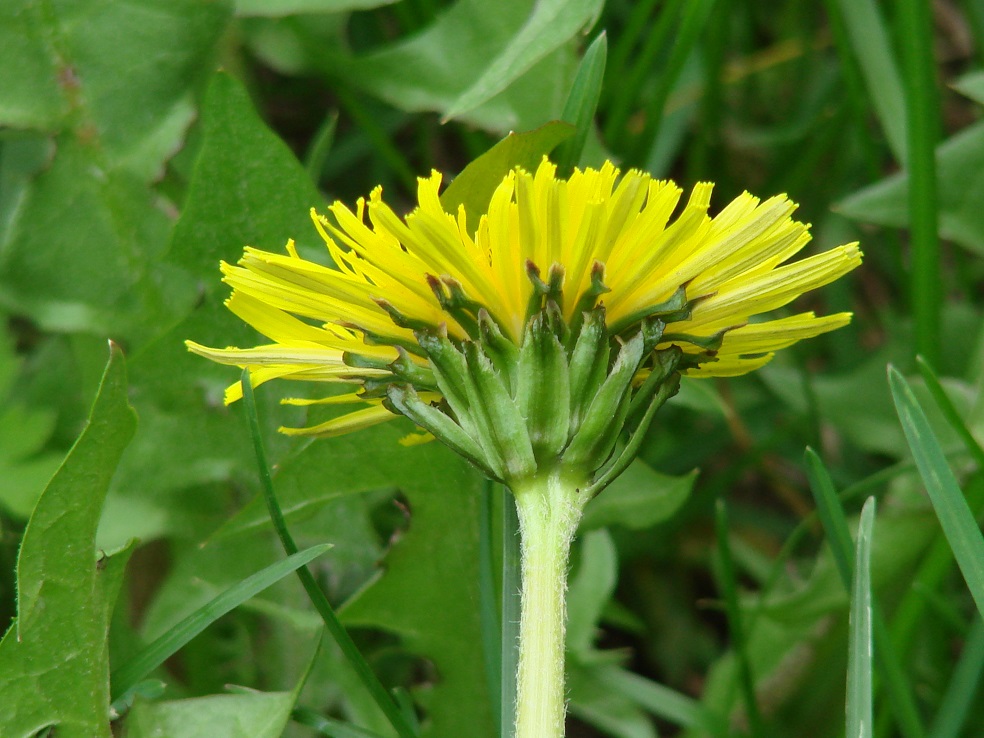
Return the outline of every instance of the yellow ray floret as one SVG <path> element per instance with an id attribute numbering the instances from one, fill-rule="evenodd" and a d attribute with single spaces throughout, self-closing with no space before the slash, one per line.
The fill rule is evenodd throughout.
<path id="1" fill-rule="evenodd" d="M 713 216 L 710 211 L 712 184 L 699 182 L 688 195 L 675 184 L 632 169 L 622 174 L 610 161 L 598 169 L 575 170 L 568 179 L 558 178 L 555 165 L 545 158 L 534 172 L 514 168 L 497 186 L 484 213 L 444 211 L 439 195 L 442 177 L 437 171 L 418 181 L 417 207 L 403 219 L 383 201 L 380 187 L 350 208 L 336 201 L 325 215 L 311 215 L 335 268 L 307 261 L 289 241 L 286 255 L 247 248 L 237 265 L 220 265 L 232 292 L 227 307 L 273 343 L 250 349 L 213 349 L 189 342 L 189 349 L 218 362 L 249 368 L 255 384 L 275 378 L 329 382 L 413 381 L 393 367 L 430 370 L 414 334 L 420 328 L 444 331 L 456 342 L 476 338 L 476 316 L 483 310 L 511 342 L 522 344 L 532 299 L 550 278 L 564 319 L 576 324 L 586 296 L 605 308 L 608 326 L 622 335 L 658 306 L 682 299 L 686 309 L 670 314 L 662 349 L 677 344 L 692 360 L 686 372 L 694 376 L 734 376 L 762 367 L 779 349 L 848 324 L 850 313 L 818 317 L 809 312 L 769 321 L 760 317 L 846 274 L 862 261 L 855 243 L 790 262 L 810 241 L 809 226 L 791 218 L 797 206 L 782 194 L 763 201 L 745 192 Z M 284 432 L 331 436 L 392 418 L 375 393 L 374 397 L 352 394 L 327 399 L 328 403 L 352 401 L 368 405 L 352 414 L 309 428 Z M 429 385 L 418 387 L 430 402 L 441 399 Z M 227 402 L 241 397 L 238 383 L 227 389 Z"/>

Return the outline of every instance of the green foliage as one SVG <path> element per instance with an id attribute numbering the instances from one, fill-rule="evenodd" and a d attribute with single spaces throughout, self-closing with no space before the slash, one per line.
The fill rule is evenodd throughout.
<path id="1" fill-rule="evenodd" d="M 109 705 L 109 656 L 107 636 L 111 612 L 120 587 L 130 548 L 107 554 L 96 550 L 95 537 L 103 502 L 121 454 L 133 436 L 136 420 L 126 398 L 127 386 L 123 357 L 118 347 L 110 346 L 111 357 L 85 430 L 39 499 L 25 531 L 17 561 L 18 591 L 18 616 L 0 642 L 0 685 L 5 696 L 4 735 L 30 736 L 50 725 L 66 736 L 111 736 L 106 717 Z"/>
<path id="2" fill-rule="evenodd" d="M 918 22 L 918 3 L 810 3 L 478 0 L 133 0 L 126 2 L 8 0 L 0 4 L 0 625 L 0 735 L 194 735 L 392 736 L 389 722 L 334 644 L 314 648 L 322 622 L 289 571 L 264 505 L 245 418 L 221 399 L 237 373 L 188 355 L 182 341 L 248 346 L 263 340 L 224 309 L 218 261 L 236 262 L 245 244 L 279 252 L 292 237 L 305 257 L 330 262 L 308 215 L 337 197 L 351 205 L 380 182 L 397 210 L 411 207 L 416 179 L 435 167 L 446 174 L 442 201 L 449 212 L 483 210 L 500 176 L 550 153 L 562 164 L 613 159 L 689 186 L 701 178 L 716 182 L 714 211 L 745 189 L 762 196 L 788 191 L 822 247 L 860 239 L 867 259 L 851 283 L 833 285 L 800 309 L 855 312 L 852 327 L 786 351 L 754 376 L 719 382 L 689 379 L 637 441 L 641 457 L 590 504 L 574 554 L 569 596 L 568 651 L 571 734 L 624 737 L 842 736 L 849 702 L 866 725 L 868 679 L 875 736 L 972 738 L 984 720 L 981 543 L 984 356 L 979 283 L 984 276 L 983 18 L 973 3 L 948 4 L 934 24 Z M 509 684 L 498 690 L 485 660 L 516 614 L 498 610 L 501 560 L 509 561 L 509 522 L 477 472 L 438 444 L 403 446 L 413 425 L 399 421 L 346 437 L 312 442 L 279 436 L 276 427 L 324 421 L 333 409 L 281 406 L 280 397 L 319 389 L 274 382 L 257 388 L 258 418 L 285 524 L 301 550 L 332 545 L 309 569 L 376 674 L 425 737 L 492 736 L 509 722 Z M 870 589 L 852 598 L 859 614 L 870 591 L 873 660 L 864 659 L 865 622 L 850 619 L 853 542 L 870 524 Z M 159 639 L 172 643 L 139 676 L 118 675 Z M 238 607 L 202 618 L 201 609 L 232 590 Z M 939 355 L 917 364 L 915 347 L 939 342 Z M 861 518 L 861 501 L 877 497 L 878 519 Z M 715 531 L 717 499 L 727 499 L 727 525 Z M 926 50 L 935 38 L 937 87 Z M 243 587 L 265 569 L 264 590 Z M 924 56 L 910 55 L 914 27 Z M 925 246 L 939 234 L 942 256 Z M 935 174 L 937 204 L 925 187 Z"/>
<path id="3" fill-rule="evenodd" d="M 517 165 L 533 171 L 544 155 L 548 154 L 558 145 L 574 134 L 574 129 L 569 125 L 559 122 L 551 122 L 533 131 L 518 134 L 511 133 L 468 165 L 454 180 L 440 196 L 443 208 L 454 215 L 463 204 L 467 212 L 484 212 L 492 198 L 497 182 Z"/>
<path id="4" fill-rule="evenodd" d="M 979 255 L 984 253 L 984 229 L 976 203 L 984 194 L 981 172 L 984 165 L 984 125 L 978 124 L 961 131 L 937 147 L 937 169 L 940 182 L 940 232 L 943 237 L 949 239 Z M 908 196 L 909 192 L 909 175 L 901 171 L 854 194 L 837 205 L 838 211 L 849 217 L 865 222 L 888 226 L 904 227 L 909 224 Z"/>

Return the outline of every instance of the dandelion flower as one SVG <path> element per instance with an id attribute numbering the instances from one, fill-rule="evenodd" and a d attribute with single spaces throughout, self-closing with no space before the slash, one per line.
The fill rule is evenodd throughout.
<path id="1" fill-rule="evenodd" d="M 353 384 L 359 389 L 320 402 L 362 404 L 359 410 L 310 428 L 282 428 L 285 433 L 328 436 L 354 431 L 404 414 L 387 395 L 387 386 L 409 387 L 420 398 L 456 417 L 430 346 L 445 340 L 458 349 L 475 344 L 504 375 L 510 372 L 489 348 L 491 342 L 507 354 L 520 351 L 535 315 L 544 310 L 570 357 L 588 316 L 603 316 L 607 344 L 622 345 L 647 321 L 659 323 L 661 334 L 634 368 L 632 386 L 642 385 L 666 350 L 675 347 L 681 355 L 674 371 L 696 377 L 740 375 L 765 365 L 779 349 L 848 324 L 850 312 L 818 317 L 810 311 L 772 320 L 753 320 L 845 274 L 861 262 L 855 242 L 804 259 L 789 261 L 811 240 L 808 226 L 790 217 L 797 206 L 782 195 L 763 201 L 745 192 L 713 217 L 709 213 L 712 184 L 699 183 L 685 200 L 678 185 L 632 169 L 623 175 L 610 163 L 557 178 L 555 165 L 545 158 L 534 174 L 514 168 L 497 187 L 485 213 L 445 212 L 439 197 L 441 173 L 418 180 L 418 208 L 402 219 L 383 201 L 381 187 L 351 210 L 339 201 L 329 207 L 330 216 L 311 214 L 336 268 L 303 259 L 290 241 L 285 255 L 247 248 L 237 265 L 221 264 L 224 279 L 233 289 L 227 307 L 271 341 L 255 348 L 210 348 L 188 341 L 189 349 L 217 362 L 248 368 L 254 386 L 275 378 Z M 227 389 L 227 403 L 242 396 L 238 382 Z M 519 386 L 508 386 L 514 400 Z"/>
<path id="2" fill-rule="evenodd" d="M 380 187 L 352 210 L 336 201 L 327 216 L 311 213 L 335 268 L 303 259 L 290 241 L 285 255 L 247 248 L 237 265 L 221 264 L 224 280 L 233 288 L 227 307 L 270 341 L 254 348 L 210 348 L 188 341 L 189 349 L 215 361 L 248 369 L 253 385 L 277 378 L 349 384 L 354 391 L 299 403 L 360 404 L 360 409 L 312 427 L 281 429 L 292 434 L 335 436 L 405 415 L 514 493 L 521 531 L 523 587 L 516 726 L 516 738 L 551 738 L 563 735 L 564 594 L 569 547 L 586 503 L 628 466 L 656 410 L 677 390 L 680 376 L 708 377 L 741 375 L 765 365 L 779 349 L 848 324 L 850 312 L 818 317 L 809 311 L 778 318 L 762 317 L 859 266 L 862 256 L 855 242 L 793 261 L 810 239 L 808 226 L 791 218 L 796 206 L 782 195 L 762 201 L 745 192 L 713 216 L 709 214 L 711 184 L 697 184 L 687 198 L 676 184 L 633 170 L 621 174 L 611 162 L 558 179 L 555 166 L 545 158 L 533 174 L 517 167 L 498 184 L 484 213 L 446 212 L 440 199 L 441 174 L 418 180 L 418 207 L 402 219 L 383 201 Z M 242 396 L 239 383 L 226 391 L 227 403 Z"/>

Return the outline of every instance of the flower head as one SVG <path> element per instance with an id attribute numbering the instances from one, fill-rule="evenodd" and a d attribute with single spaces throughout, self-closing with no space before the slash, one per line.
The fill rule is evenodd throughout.
<path id="1" fill-rule="evenodd" d="M 310 428 L 281 430 L 290 433 L 334 436 L 404 414 L 480 465 L 489 475 L 506 480 L 530 473 L 547 459 L 586 455 L 597 465 L 607 460 L 615 443 L 610 422 L 592 431 L 606 436 L 597 449 L 577 440 L 602 395 L 609 394 L 603 415 L 623 420 L 671 394 L 680 373 L 701 377 L 739 375 L 765 365 L 778 349 L 848 324 L 849 312 L 820 317 L 808 312 L 771 320 L 752 320 L 844 275 L 861 262 L 860 250 L 852 243 L 790 263 L 811 238 L 807 226 L 790 218 L 796 206 L 783 195 L 762 201 L 745 192 L 712 218 L 708 213 L 712 185 L 698 183 L 684 202 L 678 185 L 634 170 L 621 174 L 611 163 L 561 179 L 546 157 L 534 174 L 515 168 L 498 184 L 485 213 L 446 213 L 439 198 L 440 173 L 418 180 L 418 208 L 402 219 L 382 200 L 381 187 L 351 210 L 338 201 L 329 207 L 331 218 L 311 213 L 336 268 L 303 259 L 289 241 L 286 256 L 248 248 L 237 265 L 221 264 L 225 281 L 234 289 L 226 305 L 271 341 L 255 348 L 211 349 L 188 341 L 189 349 L 216 361 L 248 368 L 254 385 L 274 378 L 351 383 L 358 391 L 311 402 L 364 404 L 360 410 Z M 229 403 L 240 396 L 238 383 L 226 392 Z"/>

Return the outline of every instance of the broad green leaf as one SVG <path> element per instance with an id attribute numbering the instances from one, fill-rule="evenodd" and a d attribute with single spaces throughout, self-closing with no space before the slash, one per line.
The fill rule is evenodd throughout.
<path id="1" fill-rule="evenodd" d="M 291 692 L 256 692 L 248 694 L 219 695 L 163 702 L 150 702 L 138 701 L 128 715 L 126 723 L 128 738 L 217 738 L 280 738 L 289 720 L 295 697 Z"/>
<path id="2" fill-rule="evenodd" d="M 214 75 L 202 108 L 203 126 L 203 144 L 195 165 L 184 209 L 172 235 L 168 259 L 203 279 L 207 290 L 223 290 L 218 265 L 220 260 L 237 261 L 245 245 L 282 252 L 288 239 L 293 238 L 302 244 L 321 244 L 310 218 L 309 209 L 322 206 L 323 201 L 301 165 L 282 141 L 260 119 L 241 84 L 225 72 Z"/>
<path id="3" fill-rule="evenodd" d="M 617 524 L 635 530 L 648 528 L 671 517 L 688 499 L 696 479 L 697 471 L 678 477 L 660 474 L 641 461 L 636 460 L 615 481 L 588 504 L 581 528 L 587 530 Z"/>
<path id="4" fill-rule="evenodd" d="M 437 672 L 437 682 L 417 695 L 429 717 L 423 736 L 467 735 L 479 738 L 492 735 L 492 719 L 483 666 L 479 614 L 477 531 L 482 482 L 474 471 L 451 452 L 435 444 L 406 448 L 398 447 L 396 429 L 388 429 L 371 441 L 363 435 L 362 464 L 391 467 L 391 484 L 398 485 L 410 504 L 409 528 L 386 555 L 384 575 L 342 610 L 343 621 L 349 626 L 381 627 L 401 635 L 406 649 L 431 661 Z M 324 469 L 337 467 L 337 451 L 330 442 L 310 446 L 304 474 L 313 483 L 315 473 L 324 480 Z M 278 490 L 285 490 L 284 483 L 278 479 Z M 287 494 L 282 494 L 285 510 Z"/>
<path id="5" fill-rule="evenodd" d="M 604 3 L 597 0 L 540 0 L 534 6 L 531 14 L 522 27 L 476 81 L 457 97 L 444 116 L 445 120 L 457 117 L 464 113 L 472 110 L 501 92 L 539 61 L 579 33 L 591 27 L 600 13 Z"/>
<path id="6" fill-rule="evenodd" d="M 62 461 L 62 454 L 44 449 L 50 438 L 56 421 L 54 409 L 32 405 L 17 396 L 11 387 L 21 363 L 13 352 L 13 348 L 7 336 L 0 333 L 0 442 L 0 508 L 17 518 L 27 519 L 44 487 Z"/>
<path id="7" fill-rule="evenodd" d="M 332 59 L 330 69 L 401 110 L 447 112 L 458 98 L 481 77 L 521 31 L 537 4 L 531 0 L 501 0 L 493 4 L 480 0 L 459 0 L 424 31 L 379 50 L 349 59 Z M 576 65 L 572 49 L 562 46 L 543 58 L 496 96 L 459 117 L 484 129 L 504 134 L 512 130 L 529 130 L 560 116 Z"/>
<path id="8" fill-rule="evenodd" d="M 483 665 L 478 603 L 478 527 L 481 481 L 470 467 L 438 443 L 407 447 L 398 443 L 413 427 L 402 420 L 346 436 L 317 441 L 280 463 L 274 480 L 279 501 L 294 538 L 309 540 L 314 533 L 337 545 L 324 559 L 345 565 L 345 556 L 358 557 L 363 522 L 348 509 L 365 510 L 364 496 L 376 490 L 400 490 L 408 507 L 408 528 L 397 535 L 381 564 L 384 572 L 341 609 L 342 622 L 348 627 L 381 628 L 402 637 L 403 648 L 431 663 L 438 680 L 415 695 L 428 717 L 424 735 L 473 735 L 479 738 L 492 735 L 492 720 Z M 228 586 L 239 575 L 245 550 L 269 549 L 269 521 L 261 500 L 248 504 L 207 546 L 187 553 L 176 576 L 161 592 L 163 611 L 154 606 L 148 614 L 148 629 L 156 633 L 187 612 L 175 609 L 191 600 L 201 603 L 214 588 Z M 258 399 L 271 389 L 264 385 L 257 390 Z M 237 431 L 248 438 L 244 422 Z"/>
<path id="9" fill-rule="evenodd" d="M 0 5 L 0 67 L 3 71 L 3 93 L 0 97 L 0 123 L 14 128 L 54 130 L 70 109 L 67 89 L 72 80 L 72 69 L 58 62 L 41 19 L 41 9 L 29 0 L 11 0 Z"/>
<path id="10" fill-rule="evenodd" d="M 847 686 L 846 735 L 859 738 L 869 738 L 873 735 L 872 686 L 873 660 L 872 602 L 871 581 L 871 550 L 872 532 L 875 515 L 875 498 L 869 498 L 864 505 L 858 530 L 855 561 L 853 569 L 852 601 L 851 605 Z"/>
<path id="11" fill-rule="evenodd" d="M 107 169 L 94 157 L 92 147 L 79 141 L 73 133 L 56 138 L 57 155 L 49 168 L 40 173 L 25 192 L 0 246 L 0 286 L 7 294 L 8 302 L 46 328 L 63 331 L 85 330 L 100 333 L 129 333 L 150 317 L 167 311 L 166 303 L 186 301 L 190 297 L 185 289 L 163 296 L 153 281 L 153 268 L 169 225 L 165 214 L 153 206 L 152 194 L 134 175 L 119 169 Z"/>
<path id="12" fill-rule="evenodd" d="M 572 136 L 575 129 L 569 124 L 559 121 L 552 121 L 535 130 L 523 133 L 510 133 L 486 152 L 468 164 L 441 195 L 441 204 L 447 212 L 455 215 L 462 204 L 469 217 L 469 225 L 473 230 L 478 224 L 478 218 L 487 211 L 493 194 L 506 175 L 514 168 L 521 167 L 529 171 L 534 171 L 543 157 L 547 155 L 561 143 Z"/>
<path id="13" fill-rule="evenodd" d="M 940 144 L 936 150 L 937 174 L 939 190 L 939 232 L 942 237 L 953 241 L 978 254 L 984 254 L 984 213 L 978 205 L 984 198 L 984 123 L 978 123 L 968 127 Z M 906 227 L 910 224 L 908 200 L 909 179 L 907 172 L 900 172 L 854 193 L 836 205 L 836 210 L 847 217 L 863 222 L 895 227 Z"/>
<path id="14" fill-rule="evenodd" d="M 0 66 L 5 71 L 0 122 L 11 126 L 56 131 L 74 128 L 99 167 L 105 169 L 131 157 L 148 136 L 160 136 L 162 128 L 168 130 L 169 145 L 153 150 L 158 156 L 172 154 L 183 136 L 183 126 L 173 127 L 174 108 L 188 105 L 184 99 L 201 73 L 228 18 L 230 5 L 220 0 L 137 0 L 125 3 L 85 3 L 57 0 L 46 5 L 20 0 L 13 0 L 0 11 Z M 137 169 L 156 172 L 163 158 L 155 163 L 141 161 Z M 183 115 L 184 125 L 191 121 Z"/>
<path id="15" fill-rule="evenodd" d="M 984 615 L 984 537 L 973 513 L 970 509 L 922 408 L 903 377 L 896 369 L 889 367 L 889 381 L 901 423 L 926 489 L 957 562 L 980 612 Z"/>
<path id="16" fill-rule="evenodd" d="M 568 618 L 566 636 L 566 646 L 569 651 L 586 652 L 591 648 L 603 609 L 613 594 L 617 582 L 618 568 L 617 551 L 609 533 L 603 529 L 584 534 L 578 549 L 580 564 L 570 579 L 567 597 Z"/>
<path id="17" fill-rule="evenodd" d="M 235 6 L 236 14 L 240 16 L 262 16 L 279 18 L 290 15 L 324 13 L 340 13 L 365 10 L 392 4 L 398 0 L 235 0 Z"/>
<path id="18" fill-rule="evenodd" d="M 138 699 L 126 717 L 126 735 L 130 738 L 169 738 L 173 736 L 210 738 L 214 736 L 229 736 L 233 738 L 278 738 L 284 734 L 301 691 L 305 685 L 321 652 L 322 632 L 318 627 L 312 629 L 316 634 L 306 666 L 290 692 L 260 692 L 245 688 L 235 688 L 235 693 L 179 700 L 152 702 Z"/>
<path id="19" fill-rule="evenodd" d="M 110 614 L 120 583 L 127 555 L 97 556 L 95 537 L 102 505 L 119 458 L 135 431 L 135 416 L 127 401 L 126 371 L 121 351 L 114 346 L 86 428 L 41 497 L 28 524 L 18 558 L 18 618 L 0 644 L 0 691 L 4 696 L 5 709 L 0 716 L 0 734 L 14 738 L 30 736 L 45 726 L 56 726 L 59 736 L 82 738 L 109 737 L 109 672 L 107 636 Z"/>
<path id="20" fill-rule="evenodd" d="M 260 592 L 328 550 L 331 544 L 321 544 L 289 556 L 243 579 L 172 627 L 158 638 L 112 672 L 114 700 L 122 696 L 155 669 L 216 620 Z"/>
<path id="21" fill-rule="evenodd" d="M 189 536 L 189 524 L 198 524 L 198 535 L 205 536 L 210 526 L 201 527 L 206 515 L 221 516 L 216 495 L 189 495 L 181 490 L 205 484 L 226 483 L 232 474 L 253 474 L 255 463 L 236 408 L 222 407 L 222 389 L 237 380 L 236 372 L 189 354 L 183 343 L 186 338 L 213 346 L 254 345 L 265 340 L 221 304 L 229 292 L 221 282 L 219 260 L 237 261 L 246 243 L 280 252 L 291 235 L 302 244 L 320 242 L 309 218 L 309 208 L 323 202 L 302 168 L 283 143 L 260 120 L 239 83 L 221 72 L 213 81 L 203 106 L 202 143 L 192 174 L 183 214 L 174 230 L 164 270 L 171 269 L 170 290 L 190 283 L 192 300 L 204 294 L 202 306 L 190 314 L 191 302 L 169 314 L 166 329 L 130 362 L 134 382 L 143 389 L 136 399 L 142 420 L 141 430 L 124 457 L 108 508 L 100 540 L 110 541 L 136 533 L 149 539 L 171 530 Z M 284 408 L 270 423 L 297 425 L 297 415 Z M 262 392 L 261 403 L 275 405 L 279 398 L 277 384 Z M 274 435 L 273 459 L 277 461 L 291 442 Z"/>
<path id="22" fill-rule="evenodd" d="M 595 676 L 590 666 L 586 667 L 572 661 L 568 665 L 567 683 L 566 687 L 569 697 L 568 709 L 570 714 L 599 729 L 606 735 L 616 738 L 656 738 L 656 732 L 651 719 L 635 702 L 599 681 Z"/>
<path id="23" fill-rule="evenodd" d="M 979 103 L 984 104 L 984 72 L 980 71 L 973 71 L 961 77 L 951 84 L 952 87 L 962 94 Z"/>

